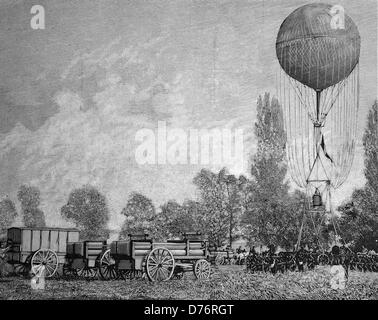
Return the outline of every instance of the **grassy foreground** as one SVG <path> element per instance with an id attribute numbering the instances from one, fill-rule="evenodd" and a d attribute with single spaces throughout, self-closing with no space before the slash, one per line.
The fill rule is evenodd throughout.
<path id="1" fill-rule="evenodd" d="M 329 267 L 318 267 L 315 271 L 297 272 L 290 272 L 275 275 L 263 273 L 251 274 L 240 268 L 232 266 L 218 268 L 209 280 L 202 281 L 194 280 L 191 274 L 186 274 L 182 280 L 172 280 L 162 283 L 151 283 L 146 280 L 126 280 L 106 281 L 96 280 L 92 281 L 78 280 L 47 280 L 45 291 L 35 291 L 30 288 L 30 280 L 16 277 L 0 279 L 0 299 L 112 299 L 241 299 L 371 299 L 378 300 L 378 273 L 372 273 L 350 272 L 346 290 L 334 290 L 330 288 L 329 279 L 330 281 Z"/>

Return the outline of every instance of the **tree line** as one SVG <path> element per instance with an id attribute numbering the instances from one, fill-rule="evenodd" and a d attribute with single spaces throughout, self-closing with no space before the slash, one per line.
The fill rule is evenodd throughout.
<path id="1" fill-rule="evenodd" d="M 287 179 L 286 142 L 282 110 L 278 100 L 267 93 L 257 99 L 257 117 L 254 130 L 257 143 L 257 151 L 251 159 L 249 177 L 242 175 L 238 176 L 230 174 L 225 167 L 217 173 L 204 168 L 194 176 L 193 183 L 197 189 L 198 197 L 179 203 L 172 199 L 157 208 L 147 196 L 136 192 L 130 194 L 121 213 L 125 219 L 119 235 L 119 239 L 126 239 L 128 234 L 145 232 L 158 241 L 179 236 L 186 231 L 198 231 L 207 236 L 211 245 L 217 247 L 228 244 L 240 237 L 247 239 L 252 244 L 271 244 L 292 249 L 296 243 L 303 216 L 303 206 L 306 195 L 300 191 L 290 192 Z M 338 208 L 342 215 L 337 220 L 341 234 L 346 241 L 353 242 L 356 247 L 376 248 L 378 236 L 378 220 L 377 216 L 378 202 L 378 140 L 377 101 L 369 112 L 367 126 L 363 139 L 365 154 L 365 175 L 367 181 L 365 187 L 354 191 L 352 197 Z M 66 203 L 61 209 L 61 216 L 74 223 L 81 231 L 81 239 L 103 239 L 109 236 L 108 224 L 110 216 L 106 197 L 93 186 L 86 185 L 71 192 Z M 45 226 L 44 213 L 39 209 L 40 199 L 39 190 L 32 186 L 21 186 L 17 196 L 21 204 L 21 209 L 25 226 Z M 0 228 L 5 229 L 12 223 L 17 214 L 14 203 L 7 197 L 0 202 Z M 303 242 L 315 242 L 315 236 L 312 228 L 304 227 L 302 235 Z M 322 232 L 329 235 L 333 230 L 327 226 L 323 226 Z"/>
<path id="2" fill-rule="evenodd" d="M 20 203 L 22 219 L 25 226 L 30 227 L 45 227 L 45 216 L 43 212 L 39 207 L 40 203 L 40 192 L 38 188 L 33 186 L 23 185 L 19 188 L 17 194 L 17 198 Z M 18 215 L 15 204 L 7 195 L 0 202 L 0 235 L 3 235 L 8 227 L 10 227 Z"/>
<path id="3" fill-rule="evenodd" d="M 351 197 L 342 204 L 338 209 L 342 214 L 340 221 L 340 231 L 347 242 L 353 242 L 355 247 L 360 251 L 364 247 L 367 249 L 375 249 L 377 252 L 378 244 L 378 101 L 375 102 L 368 114 L 367 125 L 363 136 L 364 158 L 364 172 L 366 179 L 366 183 L 364 187 L 359 189 L 355 189 Z"/>

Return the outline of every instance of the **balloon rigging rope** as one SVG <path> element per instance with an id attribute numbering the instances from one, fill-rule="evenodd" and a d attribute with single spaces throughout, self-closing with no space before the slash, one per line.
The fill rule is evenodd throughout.
<path id="1" fill-rule="evenodd" d="M 304 143 L 305 138 L 303 134 L 301 136 L 301 148 L 302 158 L 301 156 L 302 163 L 302 167 L 304 171 L 304 176 L 305 174 L 305 168 L 306 168 L 304 152 L 305 148 L 305 141 Z M 307 134 L 306 125 L 308 123 L 308 119 L 303 119 L 303 112 L 302 108 L 300 108 L 301 114 L 300 118 L 301 128 L 301 132 L 306 132 Z"/>
<path id="2" fill-rule="evenodd" d="M 294 139 L 294 147 L 291 151 L 295 153 L 291 156 L 295 159 L 295 168 L 297 173 L 297 178 L 300 182 L 301 185 L 303 185 L 303 175 L 298 159 L 298 131 L 299 124 L 298 117 L 300 110 L 294 104 L 294 108 L 291 107 L 292 111 L 294 114 L 293 118 L 294 120 L 294 128 L 296 128 Z M 290 99 L 291 93 L 290 95 L 291 90 L 289 90 L 289 105 L 292 106 Z"/>
<path id="3" fill-rule="evenodd" d="M 300 86 L 299 82 L 294 79 L 290 78 L 289 79 L 290 84 L 299 97 L 303 106 L 308 110 L 308 115 L 312 122 L 314 122 L 313 113 L 313 112 L 311 109 L 311 104 L 306 101 L 309 99 L 305 99 L 303 96 L 302 90 L 300 88 L 301 84 Z M 307 95 L 304 96 L 307 97 Z"/>
<path id="4" fill-rule="evenodd" d="M 319 48 L 317 48 L 317 52 L 318 56 L 316 63 L 316 70 L 317 76 L 316 74 L 317 80 L 316 80 L 317 82 L 317 86 L 319 89 L 319 68 L 318 64 L 320 59 L 320 52 Z"/>
<path id="5" fill-rule="evenodd" d="M 347 121 L 343 121 L 343 126 L 340 132 L 340 136 L 344 137 L 343 149 L 338 152 L 340 157 L 344 158 L 341 164 L 340 162 L 340 173 L 337 180 L 335 187 L 340 187 L 344 183 L 348 176 L 351 170 L 351 166 L 353 162 L 354 154 L 355 143 L 357 123 L 357 112 L 355 112 L 358 99 L 355 95 L 356 89 L 358 72 L 354 72 L 349 80 L 345 89 L 343 105 L 345 106 L 344 111 L 344 119 Z"/>
<path id="6" fill-rule="evenodd" d="M 329 104 L 330 105 L 327 105 L 323 113 L 322 121 L 323 120 L 324 120 L 333 107 L 339 96 L 344 87 L 346 80 L 345 82 L 345 79 L 339 83 L 333 86 L 337 87 L 336 93 L 335 95 Z"/>
<path id="7" fill-rule="evenodd" d="M 283 81 L 280 83 L 284 82 L 283 91 L 283 95 L 282 92 L 282 88 L 281 91 L 281 102 L 283 99 L 285 105 L 284 110 L 288 110 L 288 117 L 284 117 L 286 118 L 285 125 L 287 128 L 287 132 L 289 139 L 294 141 L 295 144 L 295 137 L 293 138 L 293 128 L 296 128 L 295 123 L 292 127 L 290 124 L 290 121 L 287 121 L 292 119 L 292 114 L 293 112 L 291 104 L 287 104 L 286 81 L 286 77 L 281 70 L 280 77 L 281 79 L 283 74 Z M 295 156 L 293 153 L 293 147 L 292 143 L 288 143 L 286 152 L 289 159 L 288 158 L 289 166 L 290 170 L 289 171 L 290 175 L 294 182 L 298 185 L 302 187 L 301 179 L 298 173 L 299 168 L 296 168 L 294 158 L 295 160 Z M 290 88 L 288 88 L 289 90 L 289 94 L 290 92 Z M 294 105 L 294 109 L 295 111 L 295 107 Z"/>
<path id="8" fill-rule="evenodd" d="M 350 114 L 351 105 L 350 96 L 352 78 L 349 79 L 345 92 L 346 101 L 345 99 L 346 107 L 344 113 L 346 121 L 344 123 L 344 127 L 346 127 L 346 133 L 345 137 L 346 135 L 345 151 L 347 156 L 345 158 L 343 164 L 342 175 L 339 179 L 339 183 L 343 183 L 346 179 L 347 178 L 346 173 L 348 170 L 349 160 L 351 156 L 350 149 L 351 138 L 350 134 L 352 129 L 351 124 L 349 120 L 351 119 Z"/>
<path id="9" fill-rule="evenodd" d="M 351 141 L 350 154 L 350 158 L 348 166 L 349 167 L 348 174 L 349 175 L 353 161 L 354 157 L 355 142 L 357 129 L 358 105 L 359 97 L 355 95 L 356 91 L 357 93 L 356 86 L 359 87 L 359 77 L 358 73 L 359 65 L 357 67 L 357 73 L 356 71 L 352 80 L 353 85 L 352 87 L 354 102 L 353 100 L 353 105 L 351 105 L 350 110 L 351 115 L 350 118 L 353 119 L 351 126 Z M 353 108 L 355 104 L 356 108 Z"/>
<path id="10" fill-rule="evenodd" d="M 314 186 L 323 189 L 322 193 L 333 216 L 333 208 L 331 196 L 331 188 L 335 189 L 341 186 L 350 174 L 354 156 L 355 142 L 357 131 L 357 121 L 359 105 L 359 63 L 352 69 L 352 58 L 357 44 L 340 53 L 335 49 L 340 42 L 336 40 L 331 43 L 330 50 L 325 52 L 325 56 L 320 61 L 320 50 L 325 48 L 325 44 L 320 41 L 313 42 L 309 41 L 301 52 L 296 48 L 288 48 L 289 59 L 282 60 L 284 50 L 281 50 L 281 59 L 290 75 L 294 69 L 295 78 L 286 76 L 280 71 L 280 96 L 285 116 L 284 123 L 288 141 L 286 149 L 291 178 L 299 186 L 305 188 L 307 196 L 306 201 L 310 207 L 310 192 Z M 316 69 L 316 83 L 318 88 L 325 87 L 330 82 L 339 82 L 322 91 L 319 110 L 313 89 L 299 82 L 296 78 L 303 79 L 308 75 L 308 83 L 311 83 L 311 74 L 313 55 L 308 54 L 308 61 L 304 59 L 305 51 L 317 54 Z M 331 182 L 324 184 L 307 183 L 315 167 L 316 177 L 320 177 L 317 169 L 322 168 L 326 178 Z M 332 70 L 325 69 L 324 79 L 320 79 L 320 65 L 330 65 Z M 340 81 L 341 71 L 346 72 L 348 64 L 352 74 Z M 332 222 L 336 235 L 338 231 L 332 215 Z M 311 218 L 315 230 L 320 233 L 316 228 L 313 214 Z M 301 25 L 303 35 L 306 28 Z M 318 119 L 321 127 L 315 125 Z M 304 68 L 308 69 L 308 74 L 304 73 Z M 310 28 L 314 29 L 310 21 Z M 297 58 L 290 58 L 293 54 Z M 289 86 L 286 85 L 289 78 Z M 321 144 L 324 138 L 324 146 Z M 290 97 L 293 92 L 294 97 Z"/>
<path id="11" fill-rule="evenodd" d="M 300 176 L 302 186 L 305 186 L 305 175 L 306 177 L 303 155 L 303 146 L 304 148 L 303 139 L 303 111 L 302 104 L 300 101 L 296 101 L 295 106 L 299 111 L 299 113 L 297 122 L 297 126 L 299 133 L 297 132 L 295 143 L 300 145 L 301 152 L 298 154 L 297 152 L 297 166 L 301 168 L 301 178 Z M 308 114 L 306 114 L 305 118 L 308 122 Z"/>
<path id="12" fill-rule="evenodd" d="M 286 106 L 286 95 L 285 93 L 286 89 L 285 80 L 286 80 L 284 75 L 282 74 L 282 70 L 279 70 L 280 82 L 280 96 L 281 104 L 283 104 L 283 109 L 286 116 L 288 111 L 289 115 L 284 117 L 284 122 L 286 130 L 286 135 L 287 133 L 288 138 L 291 137 L 291 127 L 288 123 L 287 118 L 291 119 L 290 118 L 290 106 Z M 298 183 L 295 178 L 294 175 L 294 170 L 292 160 L 290 155 L 291 149 L 291 144 L 287 143 L 286 153 L 287 153 L 289 168 L 290 168 L 289 172 L 294 182 Z M 282 85 L 283 82 L 283 87 Z"/>
<path id="13" fill-rule="evenodd" d="M 325 129 L 327 129 L 327 122 L 329 126 L 328 132 L 330 139 L 325 138 L 326 145 L 332 147 L 328 150 L 336 150 L 333 154 L 332 158 L 334 163 L 330 162 L 329 166 L 337 167 L 338 172 L 335 167 L 330 177 L 334 182 L 333 187 L 338 187 L 342 185 L 350 173 L 354 155 L 355 139 L 357 128 L 357 113 L 355 110 L 358 105 L 358 97 L 355 93 L 359 89 L 357 84 L 359 67 L 358 63 L 349 80 L 345 79 L 324 91 L 321 103 Z M 307 167 L 311 171 L 311 163 L 315 161 L 318 146 L 321 136 L 314 131 L 311 135 L 309 117 L 312 123 L 313 118 L 311 110 L 317 104 L 309 102 L 314 100 L 314 95 L 312 90 L 301 84 L 297 81 L 287 76 L 280 69 L 280 82 L 279 86 L 281 101 L 283 101 L 284 113 L 286 114 L 284 123 L 288 139 L 287 148 L 288 162 L 292 179 L 302 188 L 306 185 L 306 175 Z M 310 145 L 310 139 L 313 135 L 313 148 Z M 307 114 L 302 109 L 304 106 L 308 110 Z M 327 172 L 322 160 L 322 165 L 325 172 Z M 285 83 L 289 80 L 289 88 Z M 294 97 L 290 97 L 293 90 Z M 337 150 L 337 145 L 341 145 L 338 149 Z M 310 149 L 313 149 L 312 155 Z M 332 146 L 336 143 L 336 147 Z M 305 155 L 307 152 L 307 160 Z M 340 109 L 342 105 L 344 108 Z"/>

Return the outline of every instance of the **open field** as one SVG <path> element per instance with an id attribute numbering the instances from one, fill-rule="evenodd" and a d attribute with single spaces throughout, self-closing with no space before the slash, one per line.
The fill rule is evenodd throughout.
<path id="1" fill-rule="evenodd" d="M 329 283 L 330 276 L 327 267 L 318 268 L 314 271 L 298 272 L 290 272 L 275 275 L 263 273 L 253 274 L 246 273 L 244 268 L 232 266 L 216 268 L 210 280 L 202 281 L 195 280 L 191 274 L 186 274 L 182 280 L 172 280 L 162 283 L 152 283 L 144 279 L 122 281 L 124 280 L 108 281 L 95 280 L 91 281 L 81 280 L 48 280 L 44 291 L 36 292 L 31 289 L 29 280 L 18 277 L 4 278 L 0 279 L 0 299 L 144 299 L 268 299 L 378 299 L 378 273 L 371 273 L 351 272 L 346 290 L 335 291 L 331 289 Z"/>

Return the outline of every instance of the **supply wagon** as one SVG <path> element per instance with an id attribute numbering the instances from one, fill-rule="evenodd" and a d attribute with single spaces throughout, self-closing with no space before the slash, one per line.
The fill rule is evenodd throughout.
<path id="1" fill-rule="evenodd" d="M 79 241 L 75 242 L 67 242 L 66 257 L 65 262 L 63 266 L 63 276 L 75 276 L 82 277 L 86 279 L 90 279 L 96 277 L 98 273 L 98 267 L 100 259 L 103 253 L 107 248 L 107 241 Z"/>
<path id="2" fill-rule="evenodd" d="M 129 235 L 129 240 L 114 241 L 100 259 L 99 271 L 102 279 L 129 278 L 146 274 L 151 281 L 166 281 L 170 279 L 174 276 L 181 277 L 185 271 L 193 271 L 197 279 L 204 279 L 209 278 L 211 271 L 210 264 L 207 260 L 208 256 L 208 248 L 207 241 L 202 240 L 200 234 L 196 233 L 184 233 L 182 239 L 176 240 L 169 240 L 165 242 L 154 242 L 146 235 Z"/>
<path id="3" fill-rule="evenodd" d="M 74 242 L 79 240 L 79 230 L 72 228 L 51 228 L 45 227 L 41 228 L 19 227 L 13 227 L 8 229 L 7 236 L 7 244 L 9 248 L 7 252 L 7 262 L 13 265 L 16 273 L 25 274 L 31 272 L 36 275 L 41 267 L 45 266 L 45 277 L 51 277 L 57 272 L 59 265 L 63 265 L 65 262 L 66 251 L 68 242 Z"/>

